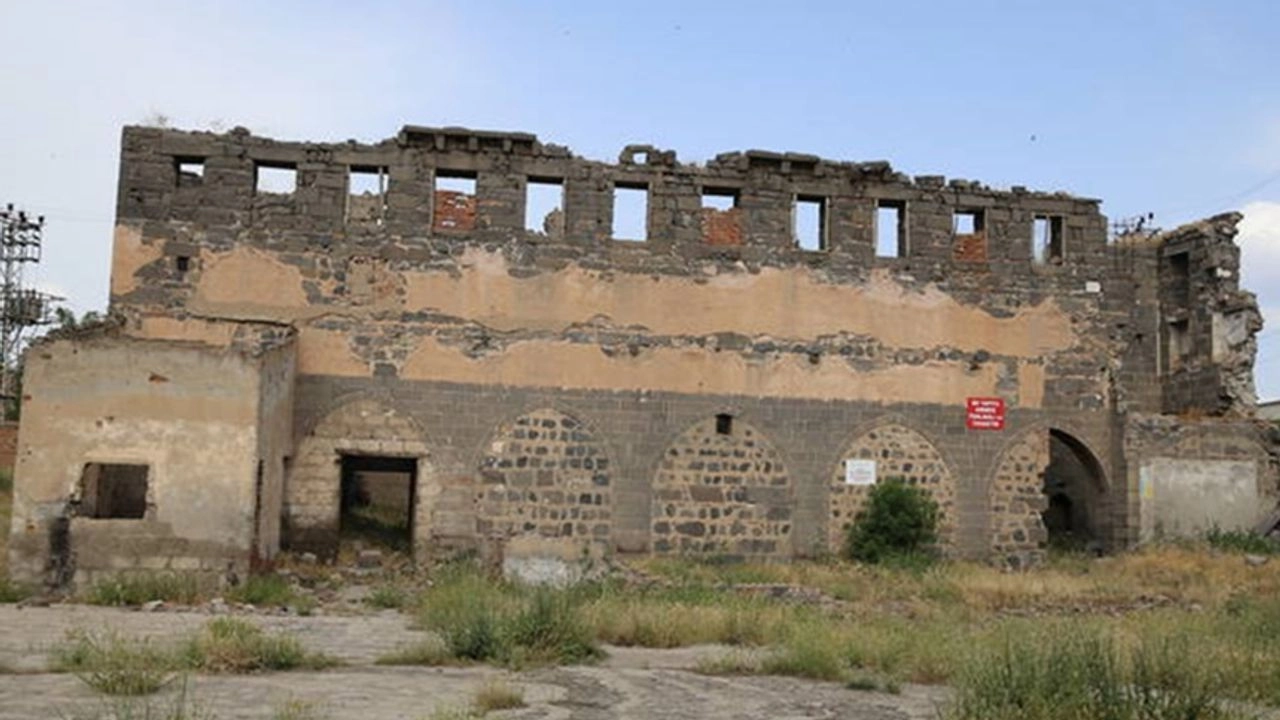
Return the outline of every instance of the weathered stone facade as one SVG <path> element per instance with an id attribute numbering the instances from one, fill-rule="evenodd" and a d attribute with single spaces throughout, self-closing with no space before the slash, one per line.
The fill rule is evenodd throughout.
<path id="1" fill-rule="evenodd" d="M 845 460 L 871 461 L 875 480 L 899 476 L 930 491 L 943 509 L 943 549 L 956 556 L 1034 563 L 1046 541 L 1045 517 L 1108 549 L 1134 544 L 1154 514 L 1188 506 L 1143 502 L 1138 486 L 1186 493 L 1199 468 L 1249 489 L 1259 511 L 1272 502 L 1276 477 L 1267 442 L 1161 445 L 1146 418 L 1212 423 L 1216 434 L 1254 435 L 1251 369 L 1259 318 L 1252 296 L 1239 289 L 1233 213 L 1156 236 L 1109 237 L 1096 200 L 896 172 L 885 162 L 837 162 L 795 153 L 732 152 L 702 164 L 681 164 L 673 151 L 629 145 L 614 164 L 587 160 L 529 134 L 411 127 L 378 144 L 278 142 L 240 130 L 218 135 L 133 127 L 124 129 L 110 305 L 122 328 L 84 350 L 110 358 L 113 344 L 149 343 L 175 356 L 242 352 L 246 327 L 280 335 L 294 362 L 261 368 L 259 401 L 246 432 L 262 439 L 252 453 L 209 438 L 216 461 L 247 468 L 253 517 L 265 524 L 259 554 L 268 559 L 280 545 L 332 553 L 341 530 L 343 464 L 354 458 L 381 458 L 412 469 L 412 544 L 419 559 L 470 547 L 497 553 L 516 546 L 781 558 L 837 549 L 867 490 L 844 482 Z M 66 443 L 42 398 L 75 381 L 43 374 L 40 344 L 28 359 L 27 406 L 19 453 L 14 536 L 43 537 L 74 513 L 68 490 L 91 458 L 69 456 L 41 469 L 22 460 Z M 145 452 L 153 483 L 185 489 L 164 502 L 220 503 Z M 964 408 L 969 398 L 998 398 L 1006 407 L 1002 429 L 970 429 Z M 49 544 L 15 542 L 19 565 L 35 575 Z M 130 412 L 158 412 L 143 393 Z M 145 354 L 121 378 L 149 372 Z M 107 521 L 74 518 L 95 534 Z M 287 401 L 291 418 L 281 434 L 279 407 Z M 638 195 L 643 208 L 628 210 L 620 198 Z M 1227 515 L 1243 524 L 1239 499 Z M 1169 465 L 1170 459 L 1229 465 Z"/>
<path id="2" fill-rule="evenodd" d="M 790 477 L 779 453 L 761 433 L 748 424 L 724 415 L 700 422 L 680 435 L 668 448 L 653 482 L 652 550 L 661 554 L 764 556 L 791 556 L 792 492 Z"/>
<path id="3" fill-rule="evenodd" d="M 944 548 L 952 542 L 955 531 L 955 482 L 941 454 L 929 440 L 917 431 L 894 422 L 867 431 L 859 437 L 843 452 L 830 487 L 830 509 L 828 522 L 829 548 L 834 552 L 841 550 L 847 532 L 865 503 L 870 487 L 866 485 L 851 485 L 846 482 L 845 459 L 873 460 L 878 464 L 878 471 L 884 478 L 895 478 L 925 490 L 939 507 L 939 539 Z"/>

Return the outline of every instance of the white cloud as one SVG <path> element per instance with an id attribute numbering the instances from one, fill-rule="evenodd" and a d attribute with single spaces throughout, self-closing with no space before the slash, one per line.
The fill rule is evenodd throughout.
<path id="1" fill-rule="evenodd" d="M 197 4 L 154 0 L 118 3 L 52 1 L 8 4 L 0 28 L 0 93 L 6 108 L 0 115 L 0 199 L 47 216 L 45 259 L 35 277 L 45 283 L 65 288 L 68 300 L 78 312 L 106 307 L 121 127 L 163 113 L 175 127 L 198 128 L 245 126 L 259 134 L 290 139 L 380 139 L 393 135 L 405 121 L 394 98 L 409 95 L 450 97 L 463 104 L 471 72 L 483 72 L 483 60 L 473 49 L 464 68 L 452 66 L 446 58 L 462 58 L 465 43 L 446 10 L 418 7 L 401 12 L 400 25 L 387 22 L 394 8 L 359 5 L 230 2 Z M 419 56 L 429 53 L 446 59 L 426 67 Z M 399 27 L 401 42 L 383 42 Z"/>
<path id="2" fill-rule="evenodd" d="M 1255 292 L 1264 318 L 1265 325 L 1259 340 L 1259 352 L 1255 373 L 1260 397 L 1266 399 L 1280 397 L 1280 202 L 1260 201 L 1250 203 L 1243 208 L 1244 218 L 1240 224 L 1236 241 L 1241 248 L 1241 284 L 1243 288 Z"/>

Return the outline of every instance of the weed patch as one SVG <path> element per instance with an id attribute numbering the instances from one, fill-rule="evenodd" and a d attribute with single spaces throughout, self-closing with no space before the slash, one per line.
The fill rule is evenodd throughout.
<path id="1" fill-rule="evenodd" d="M 213 673 L 245 673 L 302 669 L 323 669 L 337 664 L 335 660 L 321 654 L 307 652 L 295 637 L 282 634 L 268 634 L 252 623 L 236 618 L 223 617 L 210 621 L 200 632 L 180 647 L 179 656 L 184 667 L 194 670 Z"/>
<path id="2" fill-rule="evenodd" d="M 124 639 L 114 632 L 94 633 L 76 631 L 68 634 L 67 642 L 54 648 L 51 658 L 51 668 L 56 672 L 70 672 L 98 692 L 109 695 L 135 696 L 152 694 L 176 678 L 177 665 L 171 652 L 145 641 Z"/>
<path id="3" fill-rule="evenodd" d="M 489 577 L 476 568 L 464 564 L 445 569 L 421 599 L 419 618 L 420 626 L 439 634 L 450 657 L 460 660 L 514 665 L 571 664 L 589 661 L 602 655 L 589 629 L 581 621 L 582 590 L 544 589 L 530 591 Z"/>
<path id="4" fill-rule="evenodd" d="M 407 665 L 436 666 L 456 664 L 458 660 L 446 643 L 438 637 L 431 636 L 413 644 L 404 646 L 376 659 L 376 665 Z"/>
<path id="5" fill-rule="evenodd" d="M 500 680 L 493 680 L 488 682 L 477 691 L 472 702 L 472 706 L 477 713 L 482 715 L 495 711 L 526 707 L 522 690 L 515 688 Z"/>
<path id="6" fill-rule="evenodd" d="M 228 591 L 225 597 L 229 601 L 263 607 L 277 607 L 289 605 L 295 598 L 295 593 L 287 580 L 277 575 L 269 574 L 267 575 L 251 575 L 244 582 Z"/>
<path id="7" fill-rule="evenodd" d="M 85 600 L 88 604 L 111 606 L 137 606 L 156 600 L 178 604 L 196 604 L 202 596 L 199 580 L 195 575 L 180 573 L 129 573 L 97 581 L 89 590 Z"/>

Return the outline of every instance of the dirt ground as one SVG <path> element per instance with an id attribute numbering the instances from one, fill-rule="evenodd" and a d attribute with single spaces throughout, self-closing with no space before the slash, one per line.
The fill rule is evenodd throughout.
<path id="1" fill-rule="evenodd" d="M 784 720 L 792 718 L 851 718 L 859 720 L 907 720 L 936 718 L 946 692 L 937 688 L 907 685 L 899 696 L 856 691 L 834 684 L 775 677 L 711 677 L 692 671 L 701 658 L 728 650 L 714 645 L 667 651 L 608 647 L 609 659 L 595 666 L 542 669 L 513 673 L 484 667 L 444 668 L 375 666 L 375 658 L 421 637 L 402 615 L 391 611 L 363 617 L 298 617 L 248 616 L 266 630 L 292 632 L 310 649 L 342 658 L 344 665 L 327 671 L 277 673 L 249 676 L 194 676 L 187 687 L 200 706 L 219 720 L 272 718 L 287 701 L 300 700 L 313 704 L 315 718 L 423 720 L 442 707 L 464 707 L 480 687 L 497 676 L 523 691 L 528 707 L 496 713 L 489 717 L 588 720 L 596 718 L 638 718 Z M 115 630 L 126 636 L 173 640 L 195 630 L 212 616 L 204 612 L 145 612 L 84 606 L 27 608 L 0 605 L 0 665 L 13 671 L 0 676 L 0 720 L 81 716 L 102 707 L 104 700 L 73 675 L 45 673 L 48 651 L 71 630 Z"/>

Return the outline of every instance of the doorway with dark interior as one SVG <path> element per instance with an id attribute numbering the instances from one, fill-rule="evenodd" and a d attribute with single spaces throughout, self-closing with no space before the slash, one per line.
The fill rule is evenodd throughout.
<path id="1" fill-rule="evenodd" d="M 1049 432 L 1050 461 L 1044 472 L 1043 491 L 1047 498 L 1047 505 L 1042 514 L 1050 548 L 1072 551 L 1086 551 L 1096 554 L 1103 552 L 1107 540 L 1108 520 L 1106 509 L 1105 476 L 1101 464 L 1085 444 L 1071 434 L 1055 429 Z"/>
<path id="2" fill-rule="evenodd" d="M 341 491 L 340 538 L 343 545 L 359 542 L 363 546 L 376 546 L 399 552 L 407 552 L 411 549 L 413 532 L 413 514 L 416 498 L 417 460 L 413 458 L 342 454 L 341 459 Z"/>

